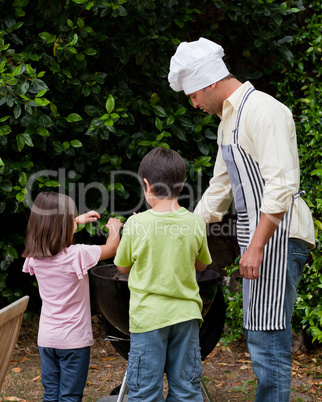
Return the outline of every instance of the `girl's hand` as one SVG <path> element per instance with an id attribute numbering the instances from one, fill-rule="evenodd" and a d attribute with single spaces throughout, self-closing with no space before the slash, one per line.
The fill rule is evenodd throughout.
<path id="1" fill-rule="evenodd" d="M 99 213 L 95 211 L 90 211 L 75 218 L 75 221 L 77 225 L 84 224 L 91 222 L 97 221 L 100 217 Z"/>
<path id="2" fill-rule="evenodd" d="M 120 219 L 116 218 L 110 218 L 107 223 L 106 226 L 106 227 L 109 231 L 110 235 L 112 235 L 112 237 L 118 236 L 119 234 L 120 229 L 122 228 L 123 224 Z"/>

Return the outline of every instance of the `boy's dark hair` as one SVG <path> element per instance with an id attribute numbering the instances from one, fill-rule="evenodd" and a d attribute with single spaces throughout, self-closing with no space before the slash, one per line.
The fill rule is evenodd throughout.
<path id="1" fill-rule="evenodd" d="M 28 222 L 26 239 L 25 244 L 25 249 L 22 255 L 24 257 L 42 258 L 54 256 L 72 244 L 75 225 L 75 218 L 78 214 L 76 206 L 73 200 L 69 197 L 63 194 L 52 192 L 41 192 L 36 198 L 32 207 L 30 217 Z"/>
<path id="2" fill-rule="evenodd" d="M 142 160 L 139 167 L 138 174 L 142 180 L 142 186 L 144 177 L 152 186 L 154 194 L 157 197 L 170 199 L 177 198 L 179 195 L 185 180 L 186 172 L 186 167 L 183 158 L 174 150 L 158 147 L 149 152 Z"/>

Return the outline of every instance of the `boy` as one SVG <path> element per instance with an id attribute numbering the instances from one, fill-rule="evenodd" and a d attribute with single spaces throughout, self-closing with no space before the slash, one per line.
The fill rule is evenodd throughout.
<path id="1" fill-rule="evenodd" d="M 184 183 L 186 172 L 185 163 L 178 153 L 172 150 L 157 148 L 148 153 L 141 162 L 138 173 L 144 187 L 144 195 L 151 209 L 130 217 L 124 226 L 123 235 L 114 262 L 120 272 L 124 274 L 130 273 L 128 283 L 130 291 L 130 322 L 131 342 L 127 372 L 130 401 L 163 401 L 163 377 L 166 372 L 169 388 L 167 401 L 187 401 L 202 402 L 200 382 L 202 378 L 202 372 L 199 342 L 199 325 L 202 321 L 201 311 L 202 305 L 195 270 L 203 271 L 212 260 L 208 249 L 205 224 L 201 218 L 191 213 L 179 205 L 178 198 Z"/>

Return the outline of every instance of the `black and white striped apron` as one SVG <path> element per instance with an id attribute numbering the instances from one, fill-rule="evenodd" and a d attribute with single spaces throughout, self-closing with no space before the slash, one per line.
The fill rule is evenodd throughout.
<path id="1" fill-rule="evenodd" d="M 289 229 L 294 197 L 293 195 L 291 205 L 271 238 L 265 247 L 263 259 L 260 269 L 260 277 L 255 280 L 243 279 L 243 293 L 244 327 L 249 330 L 259 331 L 274 330 L 280 330 L 285 328 L 285 314 L 284 307 Z M 238 144 L 238 130 L 243 108 L 249 96 L 256 89 L 250 88 L 244 95 L 237 115 L 236 126 L 233 131 L 234 135 L 233 143 L 229 145 L 223 145 L 223 137 L 221 146 L 224 161 L 225 161 L 232 188 L 237 214 L 237 237 L 242 255 L 248 247 L 260 219 L 260 210 L 265 182 L 261 174 L 258 163 Z"/>

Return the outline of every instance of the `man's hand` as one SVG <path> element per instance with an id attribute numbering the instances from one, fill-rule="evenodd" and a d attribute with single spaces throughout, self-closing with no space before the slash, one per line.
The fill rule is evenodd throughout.
<path id="1" fill-rule="evenodd" d="M 239 262 L 240 275 L 246 279 L 252 279 L 254 280 L 260 277 L 259 270 L 263 259 L 263 255 L 264 247 L 272 236 L 274 232 L 278 226 L 285 212 L 275 214 L 266 214 L 262 213 L 259 223 L 256 229 L 253 237 L 251 242 L 249 246 L 242 256 Z"/>
<path id="2" fill-rule="evenodd" d="M 239 262 L 239 268 L 241 276 L 245 278 L 246 279 L 256 279 L 260 277 L 259 270 L 261 264 L 263 259 L 263 249 L 256 248 L 252 248 L 251 245 L 249 247 L 242 256 Z"/>

